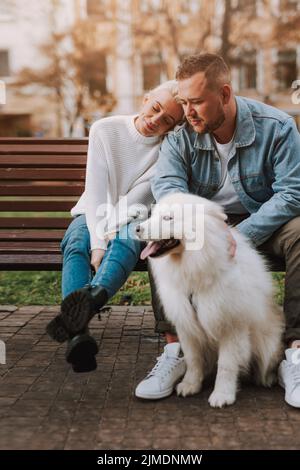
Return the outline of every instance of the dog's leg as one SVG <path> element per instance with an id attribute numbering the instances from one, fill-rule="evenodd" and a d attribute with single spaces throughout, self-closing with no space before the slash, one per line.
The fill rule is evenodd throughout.
<path id="1" fill-rule="evenodd" d="M 236 399 L 238 377 L 240 368 L 248 368 L 251 356 L 251 347 L 249 335 L 247 330 L 237 330 L 233 336 L 228 334 L 223 338 L 221 338 L 219 347 L 218 370 L 214 390 L 209 398 L 209 402 L 212 407 L 222 407 L 226 405 L 230 405 L 234 403 Z"/>
<path id="2" fill-rule="evenodd" d="M 255 344 L 256 348 L 255 354 L 257 367 L 255 371 L 255 381 L 258 385 L 262 385 L 269 388 L 277 382 L 277 367 L 282 357 L 283 351 L 280 334 L 280 330 L 277 331 L 269 331 L 257 333 Z"/>
<path id="3" fill-rule="evenodd" d="M 185 397 L 185 396 L 192 395 L 197 393 L 201 390 L 203 378 L 203 359 L 202 348 L 201 348 L 198 335 L 195 338 L 189 331 L 188 333 L 181 329 L 177 328 L 179 338 L 184 355 L 187 367 L 187 369 L 182 381 L 178 384 L 176 389 L 177 395 Z"/>

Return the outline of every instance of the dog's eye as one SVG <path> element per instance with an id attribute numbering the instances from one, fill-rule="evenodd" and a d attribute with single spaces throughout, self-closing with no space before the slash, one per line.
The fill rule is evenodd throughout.
<path id="1" fill-rule="evenodd" d="M 164 217 L 163 215 L 163 220 L 168 221 L 173 220 L 173 217 L 169 215 L 165 215 Z"/>

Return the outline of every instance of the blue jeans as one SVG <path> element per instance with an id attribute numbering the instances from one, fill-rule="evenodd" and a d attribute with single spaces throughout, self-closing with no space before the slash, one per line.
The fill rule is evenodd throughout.
<path id="1" fill-rule="evenodd" d="M 87 284 L 94 286 L 102 286 L 107 292 L 110 299 L 123 285 L 134 268 L 138 260 L 144 244 L 130 236 L 133 225 L 129 224 L 122 227 L 115 239 L 110 241 L 97 273 L 93 277 L 90 262 L 90 237 L 86 222 L 85 214 L 77 217 L 72 221 L 67 230 L 61 244 L 61 248 L 63 255 L 62 284 L 62 296 L 65 297 L 74 291 L 83 287 Z"/>

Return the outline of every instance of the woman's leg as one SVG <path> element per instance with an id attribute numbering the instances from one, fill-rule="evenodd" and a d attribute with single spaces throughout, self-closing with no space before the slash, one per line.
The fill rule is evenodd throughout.
<path id="1" fill-rule="evenodd" d="M 106 291 L 109 299 L 122 287 L 133 270 L 139 258 L 143 246 L 142 242 L 133 238 L 132 231 L 134 225 L 129 224 L 122 227 L 115 239 L 110 241 L 97 273 L 96 273 L 91 282 L 92 287 L 102 286 Z"/>
<path id="2" fill-rule="evenodd" d="M 62 314 L 62 319 L 69 334 L 76 334 L 87 327 L 90 320 L 99 310 L 119 289 L 125 282 L 137 263 L 143 244 L 139 241 L 133 238 L 131 233 L 132 227 L 130 224 L 123 227 L 117 235 L 115 239 L 110 242 L 99 268 L 90 285 L 77 290 L 69 295 L 63 300 L 61 308 Z"/>
<path id="3" fill-rule="evenodd" d="M 90 282 L 92 276 L 90 262 L 90 238 L 86 222 L 85 216 L 82 215 L 75 218 L 68 227 L 61 244 L 61 248 L 63 256 L 62 281 L 62 297 L 65 298 L 71 293 L 81 288 Z M 59 342 L 65 341 L 69 338 L 69 334 L 66 329 L 59 314 L 49 322 L 46 328 L 47 333 L 54 339 Z"/>
<path id="4" fill-rule="evenodd" d="M 92 278 L 90 260 L 90 238 L 88 228 L 87 229 L 85 214 L 77 217 L 72 221 L 67 230 L 61 244 L 61 248 L 63 256 L 62 281 L 62 297 L 64 298 L 76 290 L 80 289 L 90 282 Z"/>

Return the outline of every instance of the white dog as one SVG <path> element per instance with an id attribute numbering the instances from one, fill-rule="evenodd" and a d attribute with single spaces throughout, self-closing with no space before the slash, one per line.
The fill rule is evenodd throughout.
<path id="1" fill-rule="evenodd" d="M 281 337 L 283 329 L 283 317 L 273 300 L 273 288 L 271 275 L 267 270 L 264 260 L 237 230 L 229 227 L 224 223 L 226 216 L 220 206 L 203 198 L 191 194 L 177 193 L 166 196 L 155 207 L 151 217 L 136 227 L 136 233 L 140 240 L 150 241 L 142 253 L 141 258 L 149 257 L 159 296 L 168 319 L 175 325 L 185 358 L 187 366 L 186 374 L 177 386 L 177 394 L 184 396 L 195 394 L 200 391 L 204 377 L 217 365 L 217 373 L 214 390 L 209 398 L 210 406 L 219 407 L 235 403 L 239 372 L 248 372 L 251 365 L 255 373 L 256 382 L 266 386 L 272 386 L 276 376 L 274 372 L 282 353 Z M 230 257 L 228 235 L 230 230 L 236 242 L 237 246 L 235 255 Z"/>

